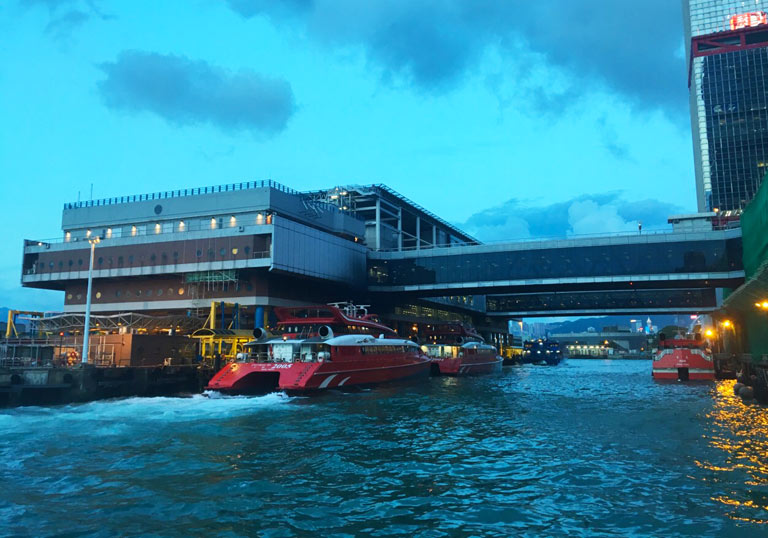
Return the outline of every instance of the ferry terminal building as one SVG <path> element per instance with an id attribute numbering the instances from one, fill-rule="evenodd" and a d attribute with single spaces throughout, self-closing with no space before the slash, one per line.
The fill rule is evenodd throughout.
<path id="1" fill-rule="evenodd" d="M 353 185 L 303 193 L 269 180 L 69 203 L 64 204 L 61 235 L 56 240 L 25 240 L 22 273 L 22 286 L 63 291 L 65 313 L 84 313 L 91 243 L 98 238 L 94 253 L 91 315 L 108 315 L 128 312 L 168 318 L 205 319 L 213 315 L 222 329 L 236 321 L 238 328 L 248 329 L 275 323 L 272 307 L 351 301 L 367 304 L 402 336 L 418 338 L 422 324 L 458 320 L 473 324 L 488 341 L 501 346 L 512 344 L 506 320 L 486 317 L 484 296 L 457 296 L 401 301 L 367 292 L 368 252 L 414 250 L 478 244 L 477 240 L 385 185 Z M 179 325 L 154 330 L 185 330 Z"/>

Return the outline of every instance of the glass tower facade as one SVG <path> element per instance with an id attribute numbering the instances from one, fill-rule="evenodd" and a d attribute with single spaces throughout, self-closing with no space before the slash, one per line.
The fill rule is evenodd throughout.
<path id="1" fill-rule="evenodd" d="M 698 207 L 700 211 L 743 209 L 754 195 L 768 169 L 768 50 L 768 0 L 683 0 L 687 55 L 689 62 L 690 101 L 696 175 Z"/>

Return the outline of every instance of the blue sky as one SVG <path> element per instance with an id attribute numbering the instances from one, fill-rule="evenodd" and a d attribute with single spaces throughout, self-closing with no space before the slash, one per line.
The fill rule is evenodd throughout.
<path id="1" fill-rule="evenodd" d="M 628 3 L 611 0 L 500 2 L 489 0 L 190 0 L 183 1 L 11 0 L 0 4 L 0 166 L 7 227 L 0 249 L 0 306 L 59 309 L 61 294 L 19 289 L 22 240 L 59 236 L 62 203 L 89 197 L 91 184 L 96 198 L 248 180 L 272 178 L 299 190 L 351 183 L 385 183 L 483 240 L 605 232 L 661 225 L 669 213 L 695 211 L 695 196 L 680 2 L 661 0 Z"/>

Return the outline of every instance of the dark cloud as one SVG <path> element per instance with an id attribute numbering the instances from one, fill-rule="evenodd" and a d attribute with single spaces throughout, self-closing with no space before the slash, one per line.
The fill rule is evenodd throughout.
<path id="1" fill-rule="evenodd" d="M 307 14 L 311 33 L 327 41 L 345 46 L 356 45 L 363 47 L 369 59 L 383 70 L 385 77 L 400 77 L 425 90 L 440 90 L 451 86 L 478 64 L 483 53 L 493 46 L 515 60 L 517 72 L 507 74 L 513 80 L 530 76 L 530 64 L 540 62 L 565 69 L 581 94 L 605 86 L 620 93 L 641 107 L 662 109 L 676 118 L 685 115 L 687 93 L 685 63 L 676 53 L 682 44 L 682 16 L 679 2 L 667 0 L 645 0 L 641 2 L 625 2 L 614 0 L 541 0 L 522 2 L 502 2 L 495 0 L 372 0 L 264 1 L 229 0 L 230 6 L 245 17 L 259 14 L 278 15 L 293 7 L 295 12 Z M 535 55 L 521 54 L 521 42 Z M 568 106 L 555 99 L 555 106 Z"/>
<path id="2" fill-rule="evenodd" d="M 229 7 L 240 15 L 244 17 L 248 18 L 260 15 L 266 15 L 282 17 L 296 13 L 301 13 L 311 8 L 313 4 L 313 0 L 226 0 Z"/>
<path id="3" fill-rule="evenodd" d="M 254 132 L 275 133 L 284 129 L 295 108 L 293 93 L 289 83 L 283 80 L 269 79 L 250 71 L 230 72 L 201 61 L 194 61 L 182 56 L 166 55 L 133 50 L 121 53 L 116 61 L 100 65 L 107 78 L 99 84 L 99 89 L 106 105 L 114 109 L 152 113 L 176 125 L 211 124 L 225 131 L 247 130 Z"/>
<path id="4" fill-rule="evenodd" d="M 42 5 L 46 7 L 51 10 L 55 10 L 62 6 L 69 5 L 77 2 L 79 0 L 20 0 L 20 5 L 26 5 L 30 6 L 35 5 Z"/>
<path id="5" fill-rule="evenodd" d="M 47 8 L 49 19 L 45 32 L 58 41 L 63 42 L 72 36 L 74 31 L 93 18 L 104 20 L 114 19 L 115 17 L 102 11 L 99 5 L 99 0 L 22 0 L 21 5 L 25 7 L 43 6 Z"/>
<path id="6" fill-rule="evenodd" d="M 70 10 L 59 16 L 52 17 L 45 30 L 49 34 L 58 40 L 63 40 L 70 36 L 74 30 L 85 23 L 90 18 L 88 14 L 78 10 Z"/>
<path id="7" fill-rule="evenodd" d="M 605 194 L 583 195 L 564 202 L 540 206 L 532 205 L 528 200 L 512 199 L 498 206 L 484 210 L 473 215 L 465 222 L 457 224 L 468 233 L 484 241 L 498 241 L 531 238 L 562 238 L 574 235 L 594 234 L 637 230 L 638 221 L 643 223 L 643 228 L 648 229 L 665 225 L 669 215 L 680 213 L 681 209 L 676 205 L 653 199 L 649 199 L 638 202 L 624 200 L 619 191 Z"/>

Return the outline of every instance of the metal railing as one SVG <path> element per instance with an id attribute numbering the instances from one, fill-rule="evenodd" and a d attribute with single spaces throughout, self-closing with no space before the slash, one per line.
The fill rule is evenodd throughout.
<path id="1" fill-rule="evenodd" d="M 740 224 L 726 226 L 711 230 L 675 230 L 671 227 L 643 229 L 641 232 L 633 231 L 606 232 L 585 234 L 571 234 L 564 236 L 541 236 L 514 238 L 484 242 L 478 245 L 462 244 L 443 244 L 418 246 L 398 248 L 381 249 L 375 252 L 410 252 L 420 250 L 431 250 L 435 248 L 449 248 L 472 247 L 490 246 L 519 243 L 527 243 L 557 241 L 563 241 L 595 238 L 595 239 L 619 237 L 633 237 L 690 234 L 716 232 L 740 228 Z"/>
<path id="2" fill-rule="evenodd" d="M 64 204 L 64 209 L 73 209 L 104 206 L 125 203 L 160 200 L 197 195 L 239 191 L 251 189 L 269 187 L 290 194 L 300 194 L 300 192 L 279 183 L 271 179 L 269 180 L 252 181 L 186 189 L 180 189 L 168 191 L 145 194 L 133 195 L 67 203 Z"/>

